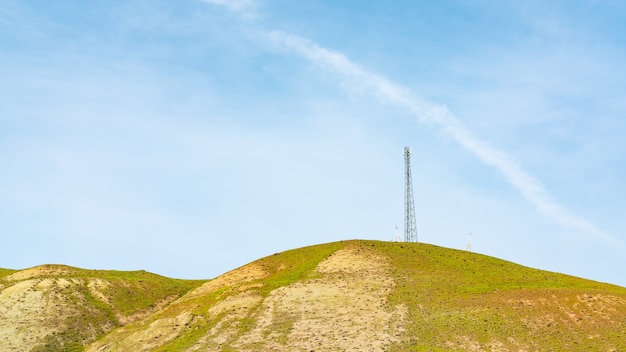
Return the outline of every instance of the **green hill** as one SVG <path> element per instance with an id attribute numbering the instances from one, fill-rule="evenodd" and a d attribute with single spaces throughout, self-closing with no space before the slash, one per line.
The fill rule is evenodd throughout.
<path id="1" fill-rule="evenodd" d="M 143 318 L 176 299 L 202 283 L 198 282 L 171 279 L 142 271 L 130 272 L 87 270 L 60 265 L 45 265 L 19 271 L 0 269 L 0 351 L 81 351 L 89 343 L 94 341 L 115 328 Z"/>
<path id="2" fill-rule="evenodd" d="M 173 280 L 142 272 L 125 273 L 58 267 L 64 274 L 50 275 L 57 267 L 44 266 L 44 274 L 33 277 L 26 271 L 0 271 L 0 351 L 19 345 L 21 351 L 61 350 L 112 351 L 532 351 L 621 351 L 626 345 L 626 288 L 530 268 L 484 255 L 423 244 L 368 241 L 344 241 L 290 250 L 263 258 L 207 282 Z M 6 307 L 22 299 L 38 301 L 45 297 L 34 295 L 32 289 L 42 290 L 48 284 L 66 293 L 63 299 L 74 299 L 73 320 L 55 318 L 51 315 L 39 316 L 42 326 L 66 326 L 57 333 L 27 340 L 4 333 L 9 328 L 27 330 L 29 325 L 5 318 Z M 19 284 L 31 288 L 17 295 L 11 293 Z M 37 315 L 24 311 L 21 319 L 34 319 Z"/>

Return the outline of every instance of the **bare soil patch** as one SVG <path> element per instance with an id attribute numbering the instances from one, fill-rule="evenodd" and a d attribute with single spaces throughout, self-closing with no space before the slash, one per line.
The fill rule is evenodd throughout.
<path id="1" fill-rule="evenodd" d="M 228 302 L 229 306 L 245 306 L 249 308 L 235 313 L 240 318 L 246 315 L 253 321 L 251 328 L 240 334 L 233 315 L 227 316 L 196 345 L 195 349 L 215 348 L 227 343 L 237 351 L 281 351 L 300 350 L 313 351 L 317 350 L 332 351 L 383 351 L 401 335 L 405 311 L 404 307 L 389 308 L 387 298 L 394 286 L 388 259 L 362 247 L 349 247 L 338 251 L 319 264 L 313 278 L 274 290 L 264 299 L 255 305 L 244 295 L 235 296 Z"/>
<path id="2" fill-rule="evenodd" d="M 268 272 L 261 266 L 256 263 L 251 263 L 240 268 L 230 271 L 204 284 L 185 295 L 181 300 L 185 300 L 208 294 L 218 289 L 229 286 L 240 285 L 249 282 L 259 280 L 268 276 Z"/>
<path id="3" fill-rule="evenodd" d="M 72 268 L 67 266 L 59 265 L 43 265 L 19 271 L 5 277 L 6 280 L 11 281 L 20 281 L 27 280 L 35 278 L 68 275 L 72 273 Z"/>
<path id="4" fill-rule="evenodd" d="M 60 281 L 51 279 L 33 279 L 16 283 L 0 292 L 0 351 L 30 351 L 34 345 L 48 336 L 61 332 L 65 326 L 54 322 L 61 322 L 66 318 L 78 313 L 71 305 L 67 304 L 66 298 L 60 291 L 67 285 L 67 280 Z"/>

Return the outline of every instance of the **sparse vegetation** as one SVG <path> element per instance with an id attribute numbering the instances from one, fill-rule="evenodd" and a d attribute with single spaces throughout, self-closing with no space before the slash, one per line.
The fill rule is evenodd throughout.
<path id="1" fill-rule="evenodd" d="M 130 272 L 85 270 L 63 266 L 49 266 L 21 271 L 0 269 L 0 291 L 21 282 L 24 290 L 9 296 L 10 301 L 0 302 L 0 347 L 7 347 L 8 336 L 17 336 L 24 341 L 32 341 L 30 351 L 40 352 L 51 351 L 104 351 L 144 350 L 159 351 L 213 350 L 228 351 L 279 350 L 355 350 L 364 346 L 371 350 L 418 351 L 472 350 L 479 351 L 555 350 L 616 351 L 622 348 L 626 332 L 626 288 L 525 267 L 488 256 L 419 243 L 399 243 L 372 241 L 343 241 L 287 251 L 263 258 L 209 282 L 170 279 L 142 271 Z M 20 331 L 32 331 L 33 336 L 12 335 L 3 311 L 9 312 L 17 306 L 22 310 L 16 317 L 40 318 L 42 326 L 34 328 L 15 321 Z M 49 315 L 42 307 L 56 307 Z"/>
<path id="2" fill-rule="evenodd" d="M 621 346 L 626 328 L 626 289 L 615 286 L 569 276 L 525 267 L 488 256 L 418 243 L 380 243 L 374 244 L 392 258 L 397 286 L 390 298 L 390 304 L 407 304 L 411 318 L 406 326 L 407 330 L 405 342 L 395 345 L 394 350 L 430 350 L 434 347 L 444 348 L 489 350 L 498 346 L 507 350 L 533 349 L 544 350 L 607 350 Z M 616 301 L 610 307 L 613 313 L 609 323 L 596 312 L 582 308 L 581 296 L 597 296 L 611 295 Z M 582 324 L 577 318 L 594 319 L 593 324 Z M 598 335 L 603 338 L 588 338 Z"/>
<path id="3" fill-rule="evenodd" d="M 154 308 L 161 301 L 170 298 L 176 298 L 181 296 L 192 288 L 199 285 L 202 281 L 188 281 L 171 279 L 145 272 L 119 273 L 121 272 L 105 272 L 101 278 L 106 280 L 110 285 L 101 290 L 102 294 L 110 299 L 110 305 L 113 310 L 125 316 L 130 315 L 142 310 Z"/>
<path id="4" fill-rule="evenodd" d="M 310 277 L 317 265 L 336 251 L 344 246 L 344 242 L 334 242 L 320 245 L 291 250 L 269 256 L 257 261 L 269 274 L 266 278 L 262 279 L 263 286 L 260 292 L 266 295 L 273 290 Z"/>
<path id="5" fill-rule="evenodd" d="M 131 272 L 87 270 L 60 265 L 45 265 L 21 271 L 1 269 L 0 274 L 0 289 L 11 286 L 20 287 L 0 301 L 0 335 L 14 335 L 32 342 L 32 348 L 19 350 L 40 352 L 47 351 L 82 351 L 86 345 L 107 333 L 116 327 L 150 314 L 163 302 L 168 303 L 204 282 L 170 279 L 143 271 Z M 0 339 L 0 349 L 19 346 L 24 344 L 15 345 L 8 339 Z M 24 312 L 11 318 L 3 316 L 2 312 L 17 311 Z"/>
<path id="6" fill-rule="evenodd" d="M 0 280 L 6 276 L 7 276 L 15 272 L 16 272 L 16 270 L 6 269 L 0 268 Z"/>

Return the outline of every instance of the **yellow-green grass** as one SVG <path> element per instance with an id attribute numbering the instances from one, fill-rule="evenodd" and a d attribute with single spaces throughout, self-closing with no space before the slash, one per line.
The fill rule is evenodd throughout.
<path id="1" fill-rule="evenodd" d="M 395 286 L 389 298 L 390 309 L 398 305 L 405 305 L 409 309 L 403 324 L 406 330 L 400 342 L 390 348 L 395 351 L 428 351 L 464 349 L 477 344 L 483 349 L 576 350 L 610 350 L 622 345 L 626 338 L 626 288 L 527 267 L 485 255 L 424 244 L 354 240 L 337 242 L 291 250 L 266 257 L 254 262 L 266 270 L 268 276 L 245 284 L 263 296 L 278 288 L 315 277 L 315 267 L 337 250 L 349 246 L 366 248 L 390 259 Z M 189 347 L 221 317 L 203 320 L 202 326 L 190 330 L 159 350 L 166 351 L 184 350 Z M 611 314 L 604 316 L 584 311 L 585 301 L 594 300 L 608 295 L 622 299 L 622 303 L 607 307 Z M 197 304 L 196 313 L 202 315 L 213 305 L 239 290 L 235 287 L 226 287 L 204 298 L 204 304 Z M 238 321 L 240 333 L 229 340 L 235 341 L 250 328 L 249 317 L 255 316 L 259 307 L 251 307 L 247 317 Z M 278 318 L 274 320 L 273 331 L 288 333 L 294 319 Z M 225 350 L 233 347 L 227 342 L 220 347 Z"/>
<path id="2" fill-rule="evenodd" d="M 164 299 L 171 297 L 179 297 L 183 295 L 191 289 L 207 281 L 197 280 L 187 280 L 173 279 L 142 271 L 134 271 L 130 272 L 118 271 L 95 271 L 91 270 L 85 275 L 88 277 L 106 280 L 110 285 L 100 291 L 110 299 L 110 308 L 116 311 L 123 315 L 129 315 L 141 310 L 152 308 L 158 303 Z"/>
<path id="3" fill-rule="evenodd" d="M 144 271 L 87 270 L 61 265 L 45 265 L 32 269 L 33 274 L 26 277 L 30 279 L 38 279 L 66 280 L 73 284 L 54 287 L 54 293 L 43 291 L 44 295 L 61 295 L 65 306 L 73 313 L 59 322 L 49 322 L 63 328 L 60 332 L 48 336 L 33 349 L 34 352 L 55 351 L 78 351 L 83 349 L 85 344 L 109 332 L 113 328 L 120 325 L 117 319 L 145 311 L 154 310 L 160 302 L 170 302 L 207 281 L 172 279 Z M 94 282 L 102 283 L 97 289 L 106 300 L 94 296 L 88 285 Z M 3 269 L 0 273 L 0 280 L 7 275 L 19 271 Z M 20 280 L 12 281 L 4 281 L 4 285 L 9 286 Z M 48 290 L 34 286 L 32 290 Z"/>
<path id="4" fill-rule="evenodd" d="M 404 342 L 394 346 L 393 350 L 404 351 L 408 350 L 423 351 L 459 347 L 466 344 L 476 343 L 483 347 L 498 346 L 511 350 L 525 349 L 540 350 L 609 350 L 623 345 L 626 340 L 626 288 L 527 267 L 484 255 L 418 243 L 369 242 L 370 245 L 392 258 L 396 287 L 390 298 L 390 304 L 405 304 L 409 309 L 409 318 L 406 325 L 407 331 Z M 588 300 L 596 300 L 598 305 L 606 305 L 607 314 L 592 312 Z M 619 302 L 611 306 L 610 300 Z"/>
<path id="5" fill-rule="evenodd" d="M 17 271 L 16 270 L 8 269 L 6 269 L 0 268 L 0 280 L 1 282 L 3 278 Z"/>
<path id="6" fill-rule="evenodd" d="M 154 305 L 168 297 L 178 297 L 207 281 L 205 280 L 191 280 L 173 279 L 141 270 L 137 271 L 95 270 L 83 269 L 62 265 L 45 265 L 41 267 L 57 268 L 58 272 L 51 274 L 42 273 L 36 278 L 50 278 L 81 279 L 83 283 L 80 290 L 87 299 L 100 307 L 125 316 L 146 309 L 154 307 Z M 85 285 L 88 280 L 98 280 L 103 280 L 108 284 L 99 290 L 109 299 L 109 303 L 105 305 L 92 297 Z M 2 269 L 10 273 L 17 271 Z M 2 276 L 2 271 L 0 271 L 0 279 Z"/>
<path id="7" fill-rule="evenodd" d="M 309 278 L 314 274 L 314 270 L 320 262 L 327 258 L 340 248 L 343 248 L 348 241 L 336 242 L 290 250 L 272 255 L 261 259 L 256 262 L 268 272 L 268 276 L 258 281 L 263 284 L 259 291 L 265 295 L 277 288 L 286 286 L 293 283 Z"/>
<path id="8" fill-rule="evenodd" d="M 7 269 L 0 268 L 0 290 L 4 288 L 6 285 L 6 281 L 3 279 L 7 276 L 15 272 L 15 270 Z"/>
<path id="9" fill-rule="evenodd" d="M 211 315 L 210 309 L 231 296 L 245 293 L 266 298 L 273 290 L 295 283 L 316 278 L 316 266 L 338 250 L 346 247 L 361 248 L 377 252 L 372 258 L 385 258 L 395 284 L 388 299 L 390 312 L 400 305 L 406 307 L 406 315 L 401 318 L 404 332 L 391 347 L 390 351 L 437 351 L 478 349 L 487 350 L 535 350 L 610 351 L 622 348 L 626 339 L 626 288 L 527 267 L 481 254 L 449 249 L 428 244 L 353 240 L 330 243 L 291 250 L 268 256 L 251 263 L 265 273 L 252 281 L 235 282 L 230 286 L 219 287 L 204 295 L 187 298 L 170 305 L 144 320 L 125 327 L 115 338 L 119 338 L 147 328 L 158 319 L 175 317 L 187 311 L 194 316 L 176 338 L 158 349 L 162 351 L 188 350 L 212 329 L 227 329 L 224 319 L 227 312 Z M 103 280 L 111 285 L 99 288 L 110 300 L 106 304 L 92 297 L 85 284 L 77 290 L 91 308 L 72 326 L 99 326 L 115 314 L 128 315 L 151 308 L 168 297 L 179 297 L 205 282 L 170 279 L 142 271 L 127 272 L 88 270 L 65 267 L 71 273 L 54 276 Z M 236 350 L 236 342 L 254 326 L 261 304 L 259 298 L 257 306 L 247 307 L 244 316 L 229 316 L 227 321 L 239 330 L 218 348 L 222 350 Z M 51 340 L 37 351 L 69 350 L 80 345 L 84 336 L 71 336 Z M 287 337 L 297 316 L 274 316 L 272 329 L 279 338 Z M 15 271 L 0 268 L 0 285 L 3 278 Z"/>
<path id="10" fill-rule="evenodd" d="M 268 256 L 251 263 L 257 265 L 265 271 L 267 275 L 257 280 L 241 283 L 251 287 L 246 291 L 266 296 L 273 290 L 315 276 L 314 270 L 320 262 L 327 258 L 333 253 L 344 246 L 348 242 L 335 242 L 325 244 L 300 248 L 286 251 Z M 222 320 L 224 314 L 211 317 L 208 313 L 208 309 L 238 291 L 238 287 L 224 287 L 207 295 L 190 300 L 185 306 L 191 307 L 197 321 L 197 325 L 186 330 L 174 341 L 161 347 L 157 351 L 174 351 L 185 350 L 191 347 L 217 322 Z M 225 351 L 229 351 L 229 343 L 235 340 L 251 328 L 252 321 L 250 317 L 258 313 L 259 306 L 250 307 L 247 316 L 237 321 L 239 328 L 239 333 L 234 335 L 219 348 Z M 278 331 L 288 332 L 290 326 L 293 322 L 288 319 L 277 319 L 273 327 Z M 171 313 L 167 311 L 154 317 L 159 319 Z M 178 313 L 182 307 L 178 307 Z"/>

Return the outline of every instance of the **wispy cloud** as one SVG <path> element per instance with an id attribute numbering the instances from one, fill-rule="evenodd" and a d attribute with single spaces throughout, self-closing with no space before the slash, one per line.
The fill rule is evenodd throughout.
<path id="1" fill-rule="evenodd" d="M 203 2 L 224 7 L 235 13 L 240 15 L 247 19 L 251 19 L 255 17 L 256 6 L 256 2 L 252 0 L 201 0 Z"/>
<path id="2" fill-rule="evenodd" d="M 340 76 L 351 87 L 355 87 L 362 92 L 373 94 L 381 100 L 407 110 L 422 123 L 436 125 L 446 132 L 465 149 L 474 155 L 482 162 L 498 170 L 508 182 L 516 188 L 526 200 L 530 202 L 537 210 L 563 226 L 586 233 L 608 244 L 624 250 L 623 243 L 614 237 L 604 232 L 587 219 L 572 214 L 552 198 L 541 182 L 528 172 L 509 154 L 478 138 L 444 106 L 438 105 L 419 98 L 411 90 L 396 83 L 381 75 L 369 71 L 360 66 L 341 53 L 321 46 L 311 40 L 278 30 L 268 31 L 261 30 L 259 34 L 273 44 L 283 49 L 291 51 L 305 58 L 311 62 Z M 251 1 L 202 0 L 218 5 L 222 5 L 233 11 L 248 15 L 255 4 Z"/>

